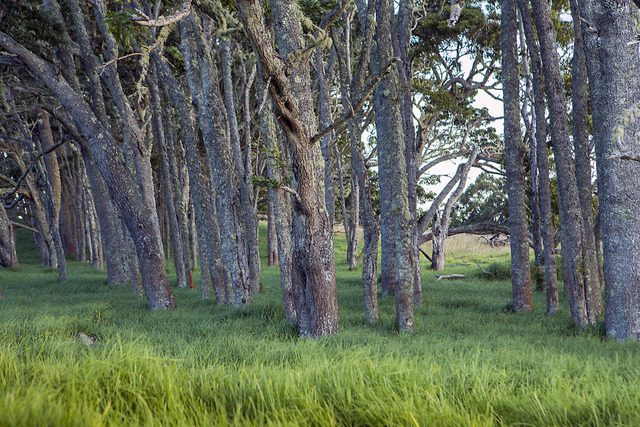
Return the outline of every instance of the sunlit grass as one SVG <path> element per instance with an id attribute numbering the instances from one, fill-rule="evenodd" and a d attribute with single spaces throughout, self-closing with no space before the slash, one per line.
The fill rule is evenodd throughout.
<path id="1" fill-rule="evenodd" d="M 582 332 L 572 327 L 565 309 L 556 318 L 545 317 L 543 294 L 535 294 L 536 313 L 515 315 L 506 310 L 511 294 L 509 281 L 477 280 L 475 261 L 484 267 L 493 262 L 506 262 L 509 253 L 484 247 L 456 250 L 457 238 L 449 243 L 448 272 L 465 272 L 467 279 L 449 282 L 435 281 L 433 272 L 423 269 L 425 305 L 417 309 L 415 333 L 401 336 L 394 333 L 393 300 L 381 299 L 381 323 L 370 327 L 364 320 L 358 271 L 348 272 L 341 235 L 336 242 L 341 324 L 338 336 L 317 340 L 298 339 L 292 326 L 286 323 L 279 301 L 277 268 L 263 267 L 264 291 L 252 306 L 241 309 L 222 307 L 200 300 L 198 291 L 176 290 L 178 309 L 170 313 L 149 312 L 128 287 L 110 288 L 104 285 L 104 274 L 80 263 L 70 262 L 70 282 L 58 285 L 55 273 L 29 263 L 13 271 L 0 271 L 0 285 L 6 296 L 0 303 L 0 425 L 282 425 L 610 425 L 615 424 L 640 425 L 640 345 L 604 342 L 596 332 Z M 79 331 L 99 338 L 97 344 L 88 348 L 75 337 Z M 459 246 L 468 248 L 476 243 L 467 240 Z"/>

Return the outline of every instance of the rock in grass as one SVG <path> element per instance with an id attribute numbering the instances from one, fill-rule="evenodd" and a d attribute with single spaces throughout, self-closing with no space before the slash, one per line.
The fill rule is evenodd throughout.
<path id="1" fill-rule="evenodd" d="M 88 335 L 82 332 L 78 332 L 76 336 L 78 340 L 86 346 L 89 347 L 94 345 L 97 341 L 97 337 Z"/>

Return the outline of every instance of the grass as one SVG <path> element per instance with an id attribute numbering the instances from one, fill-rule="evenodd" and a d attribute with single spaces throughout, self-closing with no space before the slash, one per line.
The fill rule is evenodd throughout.
<path id="1" fill-rule="evenodd" d="M 319 340 L 298 339 L 293 328 L 285 322 L 279 302 L 278 269 L 265 267 L 262 276 L 265 290 L 251 306 L 239 310 L 199 300 L 198 291 L 176 290 L 178 309 L 172 313 L 149 312 L 129 288 L 110 288 L 104 285 L 104 274 L 80 263 L 70 262 L 70 282 L 56 284 L 55 273 L 39 266 L 22 238 L 20 254 L 26 262 L 14 271 L 0 271 L 0 284 L 6 295 L 0 303 L 0 425 L 160 425 L 448 425 L 640 425 L 640 345 L 605 342 L 596 331 L 582 332 L 571 326 L 566 308 L 555 318 L 544 317 L 543 294 L 535 294 L 535 313 L 514 315 L 506 309 L 510 299 L 510 282 L 471 279 L 479 264 L 505 263 L 509 254 L 500 250 L 452 250 L 447 271 L 469 274 L 467 280 L 436 282 L 433 273 L 424 268 L 425 305 L 416 310 L 415 333 L 397 336 L 393 327 L 393 300 L 381 300 L 381 322 L 369 327 L 363 320 L 358 273 L 346 269 L 344 240 L 335 241 L 341 322 L 339 335 Z M 79 331 L 99 337 L 96 345 L 87 348 L 75 337 Z"/>

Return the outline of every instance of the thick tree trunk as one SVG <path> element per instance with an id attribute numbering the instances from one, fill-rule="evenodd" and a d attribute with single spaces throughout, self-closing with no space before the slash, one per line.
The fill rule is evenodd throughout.
<path id="1" fill-rule="evenodd" d="M 515 0 L 501 0 L 501 44 L 503 79 L 505 159 L 509 208 L 509 220 L 511 255 L 512 297 L 512 311 L 517 312 L 527 312 L 533 310 L 531 290 L 527 220 L 525 196 L 524 161 L 525 152 L 520 128 L 519 87 L 519 77 L 517 47 L 517 13 Z"/>
<path id="2" fill-rule="evenodd" d="M 403 120 L 401 109 L 401 99 L 398 87 L 398 74 L 394 67 L 391 73 L 380 82 L 375 91 L 374 106 L 376 113 L 376 122 L 379 168 L 382 251 L 382 284 L 395 293 L 397 326 L 400 331 L 411 331 L 413 327 L 413 303 L 414 255 L 411 244 L 411 217 L 409 211 Z M 376 0 L 376 59 L 372 65 L 375 73 L 380 73 L 393 57 L 393 49 L 391 35 L 391 23 L 393 15 L 392 1 L 388 0 Z"/>
<path id="3" fill-rule="evenodd" d="M 300 335 L 316 337 L 334 334 L 338 329 L 338 308 L 333 249 L 333 234 L 332 225 L 325 208 L 324 195 L 324 167 L 320 147 L 311 143 L 310 139 L 317 129 L 313 107 L 309 63 L 304 60 L 300 61 L 288 77 L 284 74 L 284 64 L 276 53 L 265 26 L 261 4 L 250 0 L 238 0 L 237 5 L 247 33 L 259 60 L 266 79 L 271 79 L 269 90 L 278 111 L 280 125 L 287 140 L 292 156 L 293 175 L 295 182 L 295 196 L 293 221 L 293 251 L 292 280 L 296 304 L 297 323 Z M 303 38 L 300 21 L 300 12 L 294 0 L 274 0 L 271 4 L 276 39 L 278 43 L 280 57 L 286 58 L 300 50 Z"/>
<path id="4" fill-rule="evenodd" d="M 335 198 L 333 176 L 333 157 L 332 153 L 333 149 L 335 136 L 333 132 L 328 132 L 321 140 L 321 150 L 324 162 L 325 203 L 328 215 L 333 227 L 333 223 L 335 219 Z M 315 61 L 316 77 L 318 85 L 318 105 L 320 124 L 323 128 L 330 126 L 333 120 L 331 109 L 329 91 L 330 82 L 327 82 L 322 52 L 322 49 L 317 49 L 314 55 Z"/>
<path id="5" fill-rule="evenodd" d="M 600 217 L 600 222 L 602 230 L 606 300 L 605 329 L 607 337 L 618 340 L 640 340 L 640 260 L 636 255 L 640 250 L 640 210 L 640 192 L 638 188 L 640 141 L 639 103 L 640 95 L 640 60 L 636 45 L 627 44 L 638 35 L 638 8 L 629 1 L 599 2 L 590 0 L 580 3 L 590 84 L 597 158 Z"/>
<path id="6" fill-rule="evenodd" d="M 149 307 L 153 309 L 171 309 L 176 306 L 166 276 L 162 249 L 157 222 L 152 219 L 156 215 L 152 207 L 142 199 L 136 183 L 128 168 L 124 164 L 119 146 L 110 133 L 103 127 L 84 101 L 55 70 L 53 66 L 26 49 L 4 33 L 0 32 L 0 46 L 18 56 L 34 75 L 46 86 L 73 118 L 79 132 L 88 144 L 97 167 L 107 183 L 112 200 L 118 207 L 134 240 L 142 272 L 143 284 Z"/>
<path id="7" fill-rule="evenodd" d="M 521 15 L 531 62 L 531 69 L 533 80 L 535 131 L 535 138 L 530 141 L 535 144 L 538 173 L 538 192 L 543 250 L 546 296 L 546 308 L 548 316 L 555 314 L 559 308 L 555 251 L 555 243 L 549 172 L 549 156 L 547 144 L 547 131 L 546 108 L 544 89 L 544 80 L 540 55 L 530 10 L 526 0 L 518 0 Z"/>
<path id="8" fill-rule="evenodd" d="M 535 20 L 540 42 L 540 48 L 551 121 L 551 134 L 558 178 L 558 190 L 560 202 L 560 222 L 561 226 L 564 280 L 570 304 L 572 319 L 582 327 L 595 324 L 600 316 L 600 292 L 595 251 L 591 251 L 589 241 L 593 235 L 592 230 L 586 230 L 584 226 L 568 127 L 568 119 L 558 53 L 556 49 L 556 32 L 551 19 L 548 0 L 541 0 L 532 3 Z"/>

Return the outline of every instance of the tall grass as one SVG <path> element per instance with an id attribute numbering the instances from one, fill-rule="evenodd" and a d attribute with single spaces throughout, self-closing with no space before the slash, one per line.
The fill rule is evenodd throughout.
<path id="1" fill-rule="evenodd" d="M 264 267 L 262 276 L 264 291 L 251 306 L 241 309 L 221 307 L 199 299 L 197 291 L 176 289 L 177 311 L 169 313 L 149 312 L 128 288 L 111 288 L 104 285 L 104 275 L 83 264 L 71 262 L 69 283 L 57 284 L 54 273 L 30 263 L 12 271 L 0 271 L 0 284 L 6 295 L 0 303 L 0 425 L 187 425 L 528 425 L 640 425 L 640 345 L 605 342 L 596 332 L 582 332 L 572 327 L 565 309 L 557 317 L 545 318 L 543 295 L 535 295 L 536 313 L 516 316 L 505 310 L 510 298 L 510 282 L 469 279 L 444 283 L 433 279 L 433 273 L 424 269 L 425 305 L 416 310 L 416 329 L 412 335 L 396 335 L 393 326 L 393 300 L 381 299 L 381 323 L 370 327 L 363 319 L 359 273 L 347 271 L 344 241 L 339 237 L 336 244 L 341 326 L 339 335 L 315 341 L 297 338 L 293 327 L 286 322 L 279 302 L 277 268 Z M 478 269 L 470 260 L 486 264 L 504 256 L 488 252 L 452 255 L 449 271 L 470 273 Z M 99 338 L 96 344 L 88 348 L 75 337 L 79 331 Z"/>

